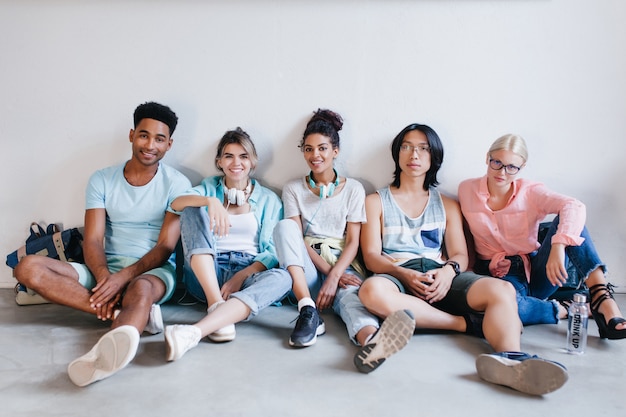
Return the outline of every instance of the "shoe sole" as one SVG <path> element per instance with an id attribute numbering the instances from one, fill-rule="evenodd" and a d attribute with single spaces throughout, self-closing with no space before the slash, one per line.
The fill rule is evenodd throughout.
<path id="1" fill-rule="evenodd" d="M 208 335 L 207 338 L 211 341 L 216 343 L 220 343 L 229 342 L 235 339 L 236 337 L 236 332 L 234 329 L 232 332 L 224 334 L 220 333 L 213 333 Z"/>
<path id="2" fill-rule="evenodd" d="M 360 348 L 354 356 L 354 363 L 358 370 L 363 373 L 370 373 L 379 367 L 388 358 L 399 351 L 407 345 L 414 332 L 415 326 L 415 320 L 404 311 L 400 310 L 393 313 L 384 320 L 379 330 L 379 340 L 375 343 L 368 344 Z"/>
<path id="3" fill-rule="evenodd" d="M 122 326 L 111 331 L 102 336 L 93 348 L 86 354 L 78 358 L 69 364 L 68 369 L 68 374 L 73 383 L 78 386 L 83 387 L 112 375 L 126 366 L 135 356 L 139 342 L 139 334 L 135 329 L 129 326 Z"/>
<path id="4" fill-rule="evenodd" d="M 18 284 L 15 289 L 16 295 L 15 300 L 17 304 L 22 306 L 27 305 L 51 304 L 51 302 L 47 300 L 40 295 L 29 289 L 23 290 L 19 289 L 20 284 Z"/>
<path id="5" fill-rule="evenodd" d="M 294 342 L 291 338 L 290 336 L 289 340 L 289 345 L 293 347 L 307 347 L 312 345 L 316 343 L 317 337 L 322 335 L 325 334 L 325 324 L 326 323 L 322 322 L 318 325 L 315 335 L 311 338 L 311 340 L 304 342 Z"/>
<path id="6" fill-rule="evenodd" d="M 532 358 L 522 361 L 518 361 L 486 354 L 481 354 L 476 361 L 476 366 L 478 374 L 482 379 L 488 382 L 509 387 L 521 392 L 532 395 L 543 395 L 554 391 L 563 386 L 568 379 L 567 371 L 556 363 L 538 358 Z"/>
<path id="7" fill-rule="evenodd" d="M 164 336 L 166 344 L 166 361 L 171 362 L 176 360 L 176 353 L 178 349 L 175 342 L 175 338 L 171 335 L 174 329 L 174 326 L 167 326 L 164 331 Z"/>

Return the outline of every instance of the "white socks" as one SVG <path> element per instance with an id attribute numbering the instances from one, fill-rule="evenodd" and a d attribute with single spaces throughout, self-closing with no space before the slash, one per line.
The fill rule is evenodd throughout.
<path id="1" fill-rule="evenodd" d="M 305 306 L 310 306 L 314 308 L 316 307 L 315 302 L 309 297 L 305 297 L 298 301 L 298 311 L 299 311 Z"/>

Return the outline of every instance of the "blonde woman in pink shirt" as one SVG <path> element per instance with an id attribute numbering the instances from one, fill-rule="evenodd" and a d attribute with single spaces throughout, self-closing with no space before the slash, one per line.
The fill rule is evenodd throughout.
<path id="1" fill-rule="evenodd" d="M 626 338 L 626 323 L 613 297 L 613 288 L 605 278 L 606 267 L 600 258 L 585 226 L 586 212 L 584 204 L 574 198 L 553 192 L 542 184 L 518 177 L 519 171 L 524 168 L 528 158 L 526 143 L 521 136 L 509 134 L 495 140 L 487 154 L 487 172 L 485 176 L 464 181 L 460 184 L 458 193 L 462 211 L 474 239 L 477 258 L 474 268 L 476 273 L 487 274 L 507 280 L 516 287 L 520 319 L 526 325 L 544 323 L 556 323 L 567 316 L 567 310 L 557 302 L 548 299 L 567 279 L 566 265 L 569 258 L 585 281 L 590 293 L 590 305 L 601 338 L 616 339 Z M 547 215 L 556 215 L 542 243 L 537 242 L 538 227 Z"/>

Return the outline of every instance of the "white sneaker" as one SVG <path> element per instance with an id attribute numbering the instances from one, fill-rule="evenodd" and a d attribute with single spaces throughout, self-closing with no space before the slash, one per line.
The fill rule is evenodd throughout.
<path id="1" fill-rule="evenodd" d="M 16 297 L 15 300 L 17 304 L 22 306 L 25 305 L 49 304 L 50 302 L 34 291 L 32 289 L 24 287 L 23 285 L 18 283 L 15 288 Z"/>
<path id="2" fill-rule="evenodd" d="M 162 333 L 164 329 L 164 325 L 161 310 L 160 305 L 156 304 L 152 304 L 151 308 L 148 321 L 144 329 L 144 331 L 154 335 Z"/>
<path id="3" fill-rule="evenodd" d="M 209 340 L 220 343 L 223 342 L 228 342 L 234 340 L 236 336 L 236 330 L 234 324 L 230 324 L 221 328 L 214 332 L 208 335 Z M 219 305 L 224 303 L 224 301 L 220 301 L 210 306 L 207 310 L 207 314 L 209 314 L 215 310 Z"/>
<path id="4" fill-rule="evenodd" d="M 144 329 L 144 331 L 149 333 L 153 335 L 159 334 L 163 332 L 164 327 L 160 305 L 156 304 L 153 304 L 150 311 L 148 321 Z M 113 320 L 117 319 L 122 310 L 118 309 L 113 312 Z"/>
<path id="5" fill-rule="evenodd" d="M 568 379 L 567 369 L 560 363 L 544 359 L 521 352 L 500 352 L 493 354 L 480 354 L 476 361 L 477 373 L 482 379 L 495 384 L 503 385 L 524 393 L 532 395 L 542 395 L 556 390 L 563 386 Z"/>
<path id="6" fill-rule="evenodd" d="M 166 355 L 166 359 L 168 362 L 180 359 L 187 351 L 198 345 L 201 338 L 201 331 L 198 327 L 191 325 L 172 325 L 165 328 Z"/>
<path id="7" fill-rule="evenodd" d="M 354 357 L 354 363 L 358 370 L 363 373 L 370 373 L 376 369 L 388 358 L 406 346 L 413 334 L 415 327 L 415 321 L 412 314 L 409 310 L 398 310 L 387 317 L 383 322 L 379 329 L 368 343 L 357 351 Z"/>
<path id="8" fill-rule="evenodd" d="M 83 387 L 112 375 L 126 366 L 135 356 L 139 343 L 140 334 L 133 326 L 125 325 L 114 329 L 104 334 L 89 352 L 70 363 L 68 367 L 68 374 L 73 383 L 78 386 Z"/>

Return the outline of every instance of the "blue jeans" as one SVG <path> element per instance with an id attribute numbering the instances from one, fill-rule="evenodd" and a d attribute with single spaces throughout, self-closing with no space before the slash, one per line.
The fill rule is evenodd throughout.
<path id="1" fill-rule="evenodd" d="M 293 220 L 286 219 L 279 222 L 275 228 L 273 235 L 280 266 L 284 268 L 295 265 L 303 268 L 312 299 L 316 298 L 326 275 L 319 273 L 309 256 L 303 238 L 301 230 Z M 333 311 L 340 316 L 346 325 L 351 340 L 356 343 L 356 335 L 362 328 L 369 326 L 380 327 L 379 319 L 368 311 L 361 302 L 358 296 L 358 287 L 352 285 L 345 288 L 338 287 L 333 303 Z M 345 271 L 362 279 L 364 278 L 350 267 Z M 340 255 L 340 251 L 335 251 L 336 256 Z"/>
<path id="2" fill-rule="evenodd" d="M 502 278 L 512 283 L 517 292 L 518 310 L 521 321 L 524 325 L 541 324 L 547 323 L 552 324 L 558 322 L 558 302 L 547 298 L 554 294 L 559 287 L 551 284 L 546 273 L 546 265 L 550 254 L 552 238 L 556 233 L 559 222 L 558 215 L 553 221 L 540 247 L 535 251 L 529 254 L 531 266 L 531 273 L 530 282 L 527 281 L 522 260 L 519 256 L 506 257 L 511 260 L 511 267 L 508 274 Z M 590 273 L 599 267 L 606 272 L 606 268 L 600 259 L 592 240 L 585 226 L 580 236 L 586 240 L 579 246 L 567 246 L 565 250 L 566 257 L 565 261 L 566 267 L 570 261 L 581 276 L 587 277 Z M 476 266 L 476 272 L 480 274 L 489 274 L 488 266 L 489 262 L 478 260 Z"/>
<path id="3" fill-rule="evenodd" d="M 181 216 L 181 234 L 183 249 L 185 257 L 184 274 L 184 281 L 187 290 L 194 298 L 206 303 L 206 296 L 198 280 L 190 267 L 191 256 L 198 254 L 208 254 L 213 256 L 217 280 L 220 287 L 231 278 L 237 272 L 245 268 L 254 262 L 254 256 L 248 253 L 236 252 L 229 252 L 219 253 L 216 249 L 216 240 L 212 232 L 209 228 L 209 220 L 206 208 L 186 207 Z M 272 268 L 252 275 L 245 279 L 240 290 L 230 296 L 238 299 L 248 306 L 251 312 L 247 320 L 257 315 L 260 310 L 285 297 L 291 289 L 292 281 L 288 271 L 276 268 Z"/>

